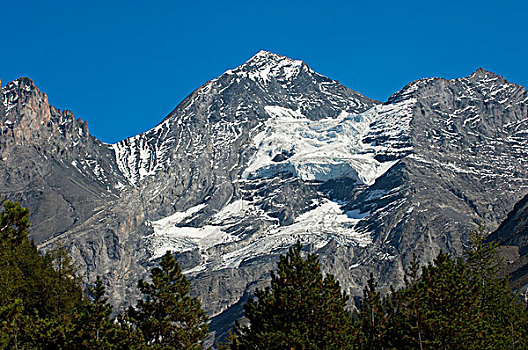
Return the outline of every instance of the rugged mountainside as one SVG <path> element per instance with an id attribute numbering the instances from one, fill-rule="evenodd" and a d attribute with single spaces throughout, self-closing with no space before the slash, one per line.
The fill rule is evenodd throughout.
<path id="1" fill-rule="evenodd" d="M 43 250 L 62 242 L 83 267 L 88 282 L 102 274 L 111 288 L 113 302 L 120 305 L 135 300 L 135 282 L 168 249 L 174 250 L 209 315 L 215 315 L 212 326 L 220 333 L 241 313 L 241 305 L 255 287 L 264 286 L 279 254 L 298 240 L 320 254 L 324 269 L 335 274 L 348 292 L 357 297 L 370 271 L 380 278 L 382 288 L 401 283 L 404 269 L 414 253 L 427 262 L 442 249 L 460 254 L 469 231 L 480 222 L 494 230 L 516 203 L 528 192 L 528 94 L 525 89 L 481 68 L 468 77 L 452 80 L 424 79 L 409 84 L 383 104 L 367 98 L 311 70 L 305 63 L 262 51 L 247 62 L 198 88 L 154 129 L 112 145 L 103 144 L 88 134 L 86 124 L 52 107 L 29 79 L 22 78 L 2 88 L 0 111 L 1 192 L 30 206 L 33 224 L 32 235 Z"/>
<path id="2" fill-rule="evenodd" d="M 499 228 L 488 237 L 489 240 L 497 241 L 500 245 L 500 250 L 502 257 L 507 263 L 505 272 L 509 274 L 513 287 L 524 293 L 526 300 L 528 300 L 528 195 L 515 205 L 514 209 L 509 213 L 505 221 L 499 227 Z"/>
<path id="3" fill-rule="evenodd" d="M 19 201 L 30 208 L 31 239 L 45 247 L 58 244 L 65 245 L 82 268 L 87 281 L 92 281 L 97 274 L 107 277 L 107 281 L 113 286 L 113 299 L 118 303 L 128 296 L 124 293 L 136 284 L 123 277 L 132 274 L 136 278 L 136 269 L 128 269 L 132 266 L 130 250 L 137 249 L 144 226 L 145 218 L 137 191 L 126 186 L 127 181 L 118 168 L 112 146 L 101 143 L 89 134 L 86 122 L 76 119 L 70 111 L 62 111 L 50 106 L 46 95 L 38 90 L 30 79 L 21 78 L 1 88 L 0 121 L 0 194 L 8 198 Z M 129 196 L 123 196 L 125 189 Z"/>

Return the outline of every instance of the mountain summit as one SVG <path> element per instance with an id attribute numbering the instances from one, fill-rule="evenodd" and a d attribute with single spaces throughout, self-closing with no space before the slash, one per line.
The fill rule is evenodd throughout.
<path id="1" fill-rule="evenodd" d="M 320 256 L 324 271 L 335 274 L 348 293 L 358 296 L 370 272 L 377 276 L 382 288 L 400 284 L 413 253 L 427 263 L 441 250 L 461 254 L 468 234 L 479 222 L 494 230 L 528 189 L 527 145 L 528 95 L 525 89 L 481 69 L 468 77 L 451 80 L 432 78 L 413 82 L 381 104 L 313 71 L 304 63 L 262 50 L 242 65 L 203 85 L 186 98 L 155 128 L 112 145 L 102 143 L 88 134 L 88 129 L 70 113 L 49 106 L 46 96 L 21 80 L 1 89 L 1 192 L 31 208 L 32 235 L 43 251 L 63 241 L 89 281 L 101 274 L 110 287 L 112 301 L 119 306 L 136 299 L 136 283 L 166 250 L 174 251 L 208 314 L 216 316 L 211 327 L 220 334 L 241 312 L 241 305 L 254 289 L 264 286 L 279 254 L 297 241 Z"/>
<path id="2" fill-rule="evenodd" d="M 304 62 L 297 60 L 293 60 L 284 56 L 265 51 L 260 51 L 251 58 L 245 63 L 233 70 L 228 70 L 225 74 L 235 74 L 240 76 L 247 77 L 253 80 L 265 83 L 273 79 L 289 80 L 299 74 L 304 69 L 309 72 L 313 73 Z"/>

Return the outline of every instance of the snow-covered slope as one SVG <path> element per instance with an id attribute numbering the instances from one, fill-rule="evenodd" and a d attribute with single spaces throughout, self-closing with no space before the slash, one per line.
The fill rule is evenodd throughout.
<path id="1" fill-rule="evenodd" d="M 278 106 L 265 106 L 264 109 L 269 116 L 251 140 L 255 150 L 237 181 L 242 188 L 248 182 L 252 182 L 252 186 L 264 180 L 271 181 L 285 174 L 306 183 L 324 183 L 331 180 L 348 179 L 360 186 L 372 184 L 399 161 L 394 156 L 390 160 L 378 161 L 377 157 L 388 153 L 401 155 L 412 150 L 410 145 L 402 143 L 401 139 L 409 139 L 411 108 L 416 101 L 412 99 L 389 105 L 376 105 L 362 113 L 356 114 L 343 111 L 335 117 L 313 120 L 296 111 Z M 321 193 L 314 197 L 307 211 L 302 212 L 286 225 L 276 218 L 268 216 L 260 197 L 253 194 L 239 199 L 234 198 L 199 227 L 189 226 L 182 221 L 197 223 L 200 219 L 200 212 L 209 204 L 201 203 L 186 210 L 152 222 L 154 232 L 146 238 L 147 247 L 152 252 L 152 259 L 158 258 L 168 250 L 179 252 L 197 250 L 202 253 L 202 262 L 187 272 L 195 272 L 210 269 L 236 268 L 244 259 L 267 255 L 272 251 L 283 249 L 299 240 L 308 242 L 318 249 L 334 240 L 345 246 L 364 246 L 372 242 L 368 231 L 355 229 L 358 223 L 371 213 L 343 209 L 345 202 L 331 199 Z M 249 217 L 256 221 L 266 216 L 269 223 L 262 232 L 248 240 L 246 235 L 239 233 L 233 234 L 233 226 L 243 227 L 243 219 Z M 223 246 L 222 254 L 217 256 L 206 251 L 216 246 Z M 286 203 L 277 203 L 279 207 L 295 207 L 295 198 L 289 198 Z M 225 255 L 225 247 L 230 245 L 238 247 Z M 382 129 L 382 124 L 391 126 Z M 253 228 L 249 223 L 249 231 Z"/>
<path id="2" fill-rule="evenodd" d="M 309 120 L 336 118 L 341 112 L 350 113 L 363 112 L 377 103 L 315 72 L 302 62 L 261 50 L 248 61 L 235 69 L 226 71 L 222 76 L 205 84 L 173 111 L 161 124 L 149 131 L 112 145 L 116 152 L 116 160 L 121 170 L 127 177 L 131 184 L 136 184 L 142 179 L 170 167 L 174 159 L 173 155 L 192 157 L 195 152 L 212 151 L 204 149 L 207 144 L 206 136 L 213 135 L 212 146 L 216 149 L 228 147 L 244 134 L 258 132 L 269 116 L 267 111 L 275 107 L 295 110 Z"/>

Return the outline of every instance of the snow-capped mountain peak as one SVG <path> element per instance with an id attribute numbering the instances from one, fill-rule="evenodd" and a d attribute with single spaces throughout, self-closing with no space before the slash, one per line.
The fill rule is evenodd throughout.
<path id="1" fill-rule="evenodd" d="M 280 78 L 288 80 L 297 75 L 303 68 L 312 72 L 312 70 L 308 68 L 304 62 L 299 60 L 294 60 L 284 56 L 266 51 L 261 50 L 246 62 L 233 70 L 228 70 L 225 74 L 233 74 L 244 77 L 248 77 L 252 80 L 265 83 L 275 78 Z"/>
<path id="2" fill-rule="evenodd" d="M 343 113 L 360 114 L 378 103 L 356 92 L 349 90 L 337 82 L 314 72 L 303 62 L 265 51 L 260 51 L 246 62 L 205 84 L 186 99 L 160 124 L 147 132 L 127 139 L 113 145 L 119 167 L 131 184 L 136 184 L 143 179 L 173 166 L 174 162 L 188 161 L 202 153 L 208 139 L 212 140 L 215 158 L 227 151 L 231 145 L 246 137 L 252 138 L 263 130 L 268 119 L 272 117 L 265 108 L 272 106 L 282 106 L 288 110 L 297 111 L 301 117 L 309 120 L 336 119 Z"/>
<path id="3" fill-rule="evenodd" d="M 500 78 L 503 80 L 505 79 L 501 76 L 491 71 L 485 69 L 481 67 L 480 67 L 476 70 L 468 77 L 466 78 L 480 80 L 494 78 Z"/>

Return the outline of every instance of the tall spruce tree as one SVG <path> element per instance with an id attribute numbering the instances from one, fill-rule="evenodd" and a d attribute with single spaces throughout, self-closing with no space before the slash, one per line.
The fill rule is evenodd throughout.
<path id="1" fill-rule="evenodd" d="M 160 267 L 151 269 L 151 284 L 140 279 L 138 286 L 141 292 L 146 296 L 138 301 L 137 306 L 129 308 L 129 314 L 143 334 L 147 343 L 151 349 L 202 349 L 208 332 L 208 319 L 197 298 L 189 296 L 189 282 L 183 274 L 179 265 L 171 252 L 167 251 L 161 260 Z"/>
<path id="2" fill-rule="evenodd" d="M 358 349 L 373 350 L 389 348 L 387 346 L 390 341 L 387 336 L 389 331 L 392 312 L 391 311 L 390 298 L 383 299 L 381 295 L 377 290 L 377 284 L 371 272 L 367 285 L 364 290 L 363 298 L 361 302 L 361 307 L 356 324 L 359 334 L 356 338 L 356 344 Z"/>
<path id="3" fill-rule="evenodd" d="M 514 295 L 509 287 L 508 276 L 502 273 L 503 262 L 498 256 L 498 243 L 485 240 L 490 232 L 481 226 L 475 231 L 469 233 L 469 244 L 464 253 L 464 257 L 470 272 L 470 278 L 476 286 L 478 300 L 476 306 L 479 315 L 480 329 L 478 340 L 481 344 L 481 349 L 495 349 L 506 348 L 511 349 L 528 348 L 527 331 L 527 316 L 526 309 L 519 298 Z"/>
<path id="4" fill-rule="evenodd" d="M 42 257 L 28 237 L 29 219 L 29 211 L 16 202 L 3 201 L 4 208 L 0 213 L 0 349 L 63 350 L 82 350 L 93 349 L 104 350 L 121 349 L 142 350 L 147 348 L 142 336 L 126 316 L 120 315 L 115 320 L 110 318 L 112 308 L 105 296 L 105 290 L 99 278 L 94 288 L 90 290 L 94 302 L 89 302 L 82 290 L 75 266 L 63 246 L 52 250 Z"/>
<path id="5" fill-rule="evenodd" d="M 388 332 L 384 334 L 384 348 L 411 349 L 528 349 L 526 306 L 509 290 L 507 277 L 500 273 L 500 262 L 496 255 L 496 244 L 485 242 L 486 232 L 482 229 L 471 234 L 470 244 L 463 259 L 459 258 L 455 260 L 445 253 L 440 253 L 432 263 L 422 267 L 420 274 L 415 263 L 411 270 L 411 279 L 407 279 L 405 287 L 391 294 L 392 309 L 386 310 L 389 321 Z"/>
<path id="6" fill-rule="evenodd" d="M 353 332 L 351 320 L 351 314 L 346 308 L 347 296 L 341 289 L 339 284 L 332 275 L 323 276 L 317 256 L 313 254 L 308 255 L 306 259 L 301 258 L 301 246 L 298 242 L 294 247 L 290 248 L 286 256 L 281 255 L 276 272 L 271 273 L 271 286 L 263 290 L 258 290 L 255 295 L 244 307 L 246 317 L 248 321 L 247 325 L 237 324 L 229 342 L 223 347 L 233 349 L 351 349 L 353 341 Z"/>
<path id="7" fill-rule="evenodd" d="M 109 339 L 113 330 L 113 323 L 110 317 L 112 310 L 112 306 L 108 304 L 108 299 L 105 295 L 105 289 L 101 279 L 98 275 L 96 281 L 94 288 L 88 288 L 88 292 L 93 298 L 92 302 L 87 306 L 85 311 L 80 316 L 80 320 L 79 324 L 80 332 L 78 332 L 78 343 L 82 344 L 83 348 L 88 349 L 93 349 L 110 348 L 110 344 Z"/>
<path id="8" fill-rule="evenodd" d="M 432 263 L 422 268 L 422 274 L 416 281 L 406 288 L 399 291 L 393 296 L 397 308 L 398 323 L 397 332 L 393 338 L 401 340 L 396 348 L 409 349 L 460 349 L 463 343 L 466 349 L 479 349 L 473 341 L 479 326 L 479 316 L 476 308 L 477 298 L 475 284 L 471 281 L 468 269 L 461 260 L 454 261 L 446 253 L 440 253 Z"/>
<path id="9" fill-rule="evenodd" d="M 6 315 L 6 321 L 0 323 L 0 349 L 24 348 L 35 349 L 54 349 L 63 348 L 77 310 L 85 305 L 82 288 L 74 273 L 68 274 L 61 274 L 56 268 L 55 261 L 51 255 L 47 258 L 40 256 L 35 245 L 28 239 L 29 219 L 29 211 L 18 203 L 6 200 L 2 201 L 4 207 L 0 214 L 0 314 Z M 69 262 L 64 262 L 63 266 L 66 270 L 71 272 Z"/>
<path id="10" fill-rule="evenodd" d="M 112 319 L 111 316 L 113 307 L 108 302 L 108 297 L 105 296 L 105 288 L 100 277 L 98 275 L 94 288 L 89 287 L 88 292 L 92 299 L 83 312 L 79 315 L 74 336 L 75 348 L 86 350 L 117 350 L 124 349 L 135 350 L 146 349 L 146 345 L 142 336 L 141 331 L 136 329 L 120 315 L 117 319 Z"/>

